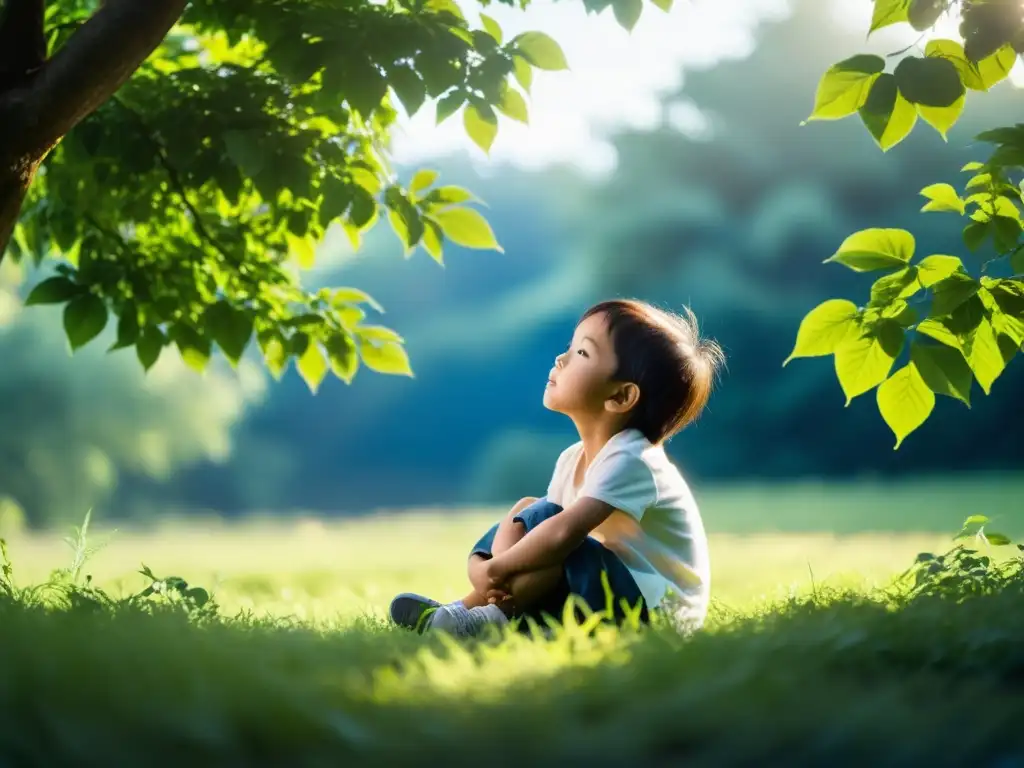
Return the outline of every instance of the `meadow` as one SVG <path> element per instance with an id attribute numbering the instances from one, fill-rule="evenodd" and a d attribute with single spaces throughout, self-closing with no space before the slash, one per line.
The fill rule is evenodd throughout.
<path id="1" fill-rule="evenodd" d="M 619 765 L 830 764 L 1024 765 L 1014 732 L 1022 710 L 1016 688 L 1024 672 L 1024 600 L 1019 569 L 995 570 L 1016 547 L 979 547 L 993 562 L 970 561 L 930 592 L 913 594 L 892 581 L 923 552 L 944 553 L 965 516 L 986 514 L 989 528 L 1013 536 L 1024 530 L 1021 477 L 981 477 L 967 480 L 717 487 L 700 494 L 712 546 L 715 603 L 707 630 L 687 639 L 670 630 L 567 626 L 550 637 L 511 635 L 458 644 L 442 636 L 418 636 L 389 627 L 383 616 L 393 593 L 412 589 L 449 600 L 463 594 L 465 550 L 500 510 L 417 510 L 333 520 L 298 514 L 230 522 L 211 517 L 167 520 L 156 527 L 108 529 L 99 516 L 88 533 L 88 546 L 99 546 L 78 572 L 48 590 L 25 590 L 72 562 L 73 550 L 53 531 L 8 537 L 10 596 L 0 590 L 0 699 L 8 716 L 0 727 L 0 765 L 227 765 L 560 764 Z M 159 580 L 173 575 L 210 590 L 215 601 L 202 607 L 178 599 L 117 603 L 154 581 L 138 573 L 143 562 Z"/>

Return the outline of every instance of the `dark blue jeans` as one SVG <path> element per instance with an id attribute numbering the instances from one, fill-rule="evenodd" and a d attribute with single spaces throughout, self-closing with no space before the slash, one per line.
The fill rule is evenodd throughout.
<path id="1" fill-rule="evenodd" d="M 595 612 L 603 612 L 611 607 L 611 620 L 620 625 L 627 616 L 623 601 L 634 611 L 640 606 L 640 622 L 649 623 L 648 608 L 636 583 L 628 569 L 617 556 L 595 539 L 589 536 L 564 560 L 563 577 L 557 587 L 537 605 L 515 616 L 530 617 L 542 625 L 544 613 L 561 622 L 565 604 L 570 595 L 575 595 Z M 512 519 L 524 526 L 528 532 L 563 510 L 561 506 L 542 499 L 527 507 Z M 492 546 L 498 527 L 497 523 L 473 546 L 472 553 L 488 559 L 492 558 Z M 611 594 L 612 606 L 608 606 L 609 596 L 602 581 L 602 573 L 606 574 Z M 580 610 L 576 609 L 577 620 L 581 621 L 585 618 Z M 523 621 L 519 627 L 524 631 L 529 631 L 527 622 Z"/>

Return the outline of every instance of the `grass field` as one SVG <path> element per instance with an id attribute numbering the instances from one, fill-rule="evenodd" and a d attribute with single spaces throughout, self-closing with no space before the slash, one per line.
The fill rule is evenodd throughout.
<path id="1" fill-rule="evenodd" d="M 0 599 L 0 701 L 6 716 L 0 728 L 0 765 L 455 765 L 747 765 L 1024 765 L 1014 733 L 1022 709 L 1016 687 L 1024 676 L 1024 599 L 1016 582 L 962 602 L 946 597 L 908 600 L 879 592 L 922 551 L 945 551 L 964 516 L 986 512 L 1011 536 L 1020 530 L 1023 481 L 722 490 L 705 493 L 702 504 L 712 537 L 714 614 L 708 629 L 689 640 L 663 630 L 601 629 L 589 637 L 571 627 L 550 640 L 517 636 L 458 645 L 389 628 L 382 617 L 393 593 L 411 589 L 451 600 L 464 592 L 465 551 L 496 511 L 385 514 L 350 521 L 171 522 L 151 530 L 94 531 L 92 543 L 106 542 L 83 570 L 113 595 L 136 591 L 146 582 L 136 572 L 143 561 L 159 576 L 179 576 L 213 591 L 222 617 L 186 620 L 176 612 L 57 610 Z M 36 583 L 70 560 L 71 550 L 53 533 L 14 537 L 8 542 L 16 584 Z M 839 531 L 855 516 L 867 531 L 839 534 L 822 531 L 828 518 Z M 727 532 L 754 528 L 749 507 L 756 503 L 765 533 Z"/>

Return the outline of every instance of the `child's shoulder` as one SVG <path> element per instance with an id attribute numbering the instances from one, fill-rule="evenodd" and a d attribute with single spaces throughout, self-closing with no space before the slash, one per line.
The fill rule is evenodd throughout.
<path id="1" fill-rule="evenodd" d="M 573 443 L 561 451 L 555 466 L 560 465 L 578 455 L 582 451 L 583 445 L 581 440 Z"/>

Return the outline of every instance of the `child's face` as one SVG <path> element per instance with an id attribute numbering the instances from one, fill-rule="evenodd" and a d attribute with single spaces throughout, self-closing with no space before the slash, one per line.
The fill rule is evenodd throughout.
<path id="1" fill-rule="evenodd" d="M 544 392 L 543 404 L 550 410 L 572 416 L 603 413 L 606 409 L 606 403 L 615 392 L 617 386 L 611 381 L 618 364 L 604 315 L 597 314 L 587 318 L 578 325 L 568 349 L 557 357 Z"/>

